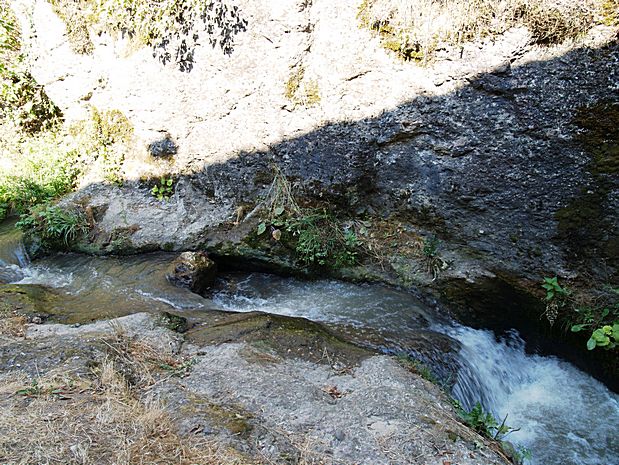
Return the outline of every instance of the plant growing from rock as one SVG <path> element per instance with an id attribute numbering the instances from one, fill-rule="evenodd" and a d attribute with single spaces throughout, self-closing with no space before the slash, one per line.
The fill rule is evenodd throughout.
<path id="1" fill-rule="evenodd" d="M 97 32 L 103 31 L 127 36 L 138 44 L 151 46 L 154 57 L 164 64 L 175 63 L 181 71 L 189 72 L 193 67 L 196 48 L 200 43 L 209 43 L 213 48 L 219 47 L 225 55 L 230 55 L 234 48 L 235 36 L 247 28 L 247 20 L 242 17 L 239 7 L 226 0 L 203 1 L 199 0 L 163 0 L 155 2 L 147 0 L 134 0 L 128 3 L 123 0 L 102 0 L 94 3 L 84 0 L 51 0 L 55 11 L 65 22 L 74 51 L 81 53 L 90 53 L 93 48 L 88 29 L 92 28 Z"/>
<path id="2" fill-rule="evenodd" d="M 285 85 L 285 97 L 296 106 L 299 105 L 309 107 L 317 105 L 321 101 L 319 87 L 317 81 L 313 79 L 305 79 L 305 69 L 303 66 L 299 66 L 291 72 L 290 76 Z"/>
<path id="3" fill-rule="evenodd" d="M 77 210 L 65 209 L 59 206 L 44 205 L 33 209 L 32 213 L 22 216 L 16 226 L 24 232 L 27 237 L 36 238 L 40 241 L 40 246 L 46 249 L 51 248 L 66 248 L 84 235 L 88 229 L 86 220 L 83 214 Z"/>
<path id="4" fill-rule="evenodd" d="M 26 133 L 34 133 L 51 128 L 58 124 L 61 118 L 61 112 L 47 96 L 42 86 L 38 84 L 29 72 L 24 56 L 21 52 L 20 31 L 15 17 L 8 2 L 4 0 L 0 0 L 0 120 L 9 120 Z"/>
<path id="5" fill-rule="evenodd" d="M 556 277 L 551 278 L 545 277 L 542 286 L 546 291 L 546 295 L 545 299 L 546 305 L 546 309 L 545 314 L 551 326 L 555 323 L 559 314 L 559 310 L 566 305 L 567 299 L 569 295 L 569 291 L 561 286 L 558 282 L 558 278 Z"/>
<path id="6" fill-rule="evenodd" d="M 360 241 L 352 228 L 345 228 L 332 213 L 323 208 L 300 208 L 292 192 L 292 187 L 279 168 L 274 167 L 275 174 L 266 198 L 262 204 L 267 213 L 267 217 L 257 225 L 256 236 L 262 236 L 269 230 L 272 239 L 278 241 L 286 240 L 294 249 L 295 254 L 300 262 L 306 266 L 312 266 L 340 268 L 356 264 L 360 250 Z"/>
<path id="7" fill-rule="evenodd" d="M 170 177 L 166 178 L 165 176 L 160 179 L 159 183 L 154 186 L 151 191 L 151 194 L 160 201 L 168 201 L 173 194 L 173 186 L 174 180 Z"/>
<path id="8" fill-rule="evenodd" d="M 584 35 L 596 22 L 601 12 L 603 18 L 614 18 L 603 5 L 614 1 L 587 0 L 567 2 L 559 0 L 446 0 L 442 1 L 424 0 L 411 0 L 406 2 L 393 0 L 363 0 L 357 13 L 360 25 L 373 31 L 379 36 L 383 47 L 394 52 L 400 59 L 419 61 L 425 63 L 433 59 L 441 45 L 460 46 L 464 43 L 489 36 L 497 36 L 515 26 L 528 27 L 533 43 L 545 45 L 557 44 Z"/>

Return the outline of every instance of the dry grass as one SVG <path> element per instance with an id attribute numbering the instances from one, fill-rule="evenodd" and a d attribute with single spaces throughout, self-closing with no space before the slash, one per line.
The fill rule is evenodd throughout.
<path id="1" fill-rule="evenodd" d="M 28 321 L 26 317 L 19 314 L 4 303 L 0 302 L 0 335 L 7 336 L 14 338 L 24 338 Z"/>
<path id="2" fill-rule="evenodd" d="M 525 26 L 530 30 L 533 43 L 549 45 L 560 43 L 568 39 L 576 38 L 584 34 L 599 20 L 604 8 L 604 1 L 599 0 L 364 0 L 359 10 L 359 18 L 363 26 L 379 32 L 385 47 L 396 52 L 404 59 L 429 60 L 441 45 L 456 45 L 487 36 L 496 36 L 515 26 Z"/>
<path id="3" fill-rule="evenodd" d="M 156 376 L 154 372 L 156 350 L 144 344 L 119 337 L 109 343 L 110 353 L 88 378 L 80 378 L 73 373 L 49 372 L 43 377 L 30 382 L 23 374 L 0 377 L 0 456 L 2 465 L 50 464 L 179 465 L 221 465 L 250 463 L 235 452 L 203 437 L 180 435 L 173 420 L 159 400 L 148 394 L 148 387 L 152 385 Z M 165 361 L 172 362 L 169 356 L 162 356 Z"/>

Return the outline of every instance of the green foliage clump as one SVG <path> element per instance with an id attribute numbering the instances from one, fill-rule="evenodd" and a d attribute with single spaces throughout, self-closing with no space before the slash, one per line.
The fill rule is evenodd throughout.
<path id="1" fill-rule="evenodd" d="M 562 287 L 558 282 L 558 278 L 556 277 L 551 278 L 545 277 L 542 286 L 546 291 L 546 295 L 545 299 L 546 305 L 546 309 L 545 314 L 552 327 L 559 316 L 559 310 L 566 305 L 570 293 L 567 289 Z"/>
<path id="2" fill-rule="evenodd" d="M 71 191 L 74 187 L 79 171 L 76 164 L 76 154 L 63 148 L 62 140 L 54 133 L 45 133 L 27 139 L 14 147 L 16 153 L 10 154 L 6 151 L 6 157 L 0 163 L 0 220 L 11 213 L 24 214 L 33 206 L 51 201 Z"/>
<path id="3" fill-rule="evenodd" d="M 166 178 L 165 176 L 160 178 L 160 182 L 153 187 L 150 193 L 160 201 L 168 201 L 173 194 L 173 186 L 174 180 L 170 177 Z"/>
<path id="4" fill-rule="evenodd" d="M 5 120 L 11 121 L 20 129 L 29 133 L 33 133 L 54 127 L 60 120 L 61 112 L 46 95 L 42 86 L 37 83 L 28 70 L 21 52 L 20 32 L 14 15 L 8 2 L 4 0 L 0 0 L 0 121 Z"/>
<path id="5" fill-rule="evenodd" d="M 619 295 L 619 288 L 610 288 L 610 294 L 615 296 L 614 300 L 606 300 L 603 305 L 599 305 L 596 307 L 586 306 L 574 307 L 574 313 L 578 315 L 576 324 L 571 325 L 571 331 L 577 333 L 583 331 L 591 331 L 587 344 L 588 351 L 600 347 L 609 350 L 619 347 L 619 301 L 616 296 Z"/>
<path id="6" fill-rule="evenodd" d="M 344 227 L 336 217 L 325 209 L 313 208 L 302 208 L 297 204 L 288 181 L 278 168 L 275 168 L 275 175 L 266 200 L 268 217 L 258 225 L 256 233 L 259 237 L 264 235 L 269 229 L 272 240 L 284 242 L 292 247 L 299 261 L 304 265 L 310 267 L 323 267 L 340 268 L 357 264 L 361 243 L 356 234 L 351 228 Z"/>
<path id="7" fill-rule="evenodd" d="M 83 214 L 76 210 L 66 210 L 58 206 L 44 205 L 32 209 L 31 213 L 22 216 L 16 226 L 24 232 L 29 237 L 37 237 L 40 241 L 40 245 L 44 248 L 65 248 L 84 235 L 87 231 L 87 222 Z"/>
<path id="8" fill-rule="evenodd" d="M 563 308 L 566 315 L 562 317 L 568 320 L 568 326 L 572 332 L 577 333 L 590 330 L 590 336 L 587 342 L 588 351 L 600 347 L 609 350 L 619 348 L 619 299 L 619 288 L 610 287 L 604 290 L 596 291 L 596 299 L 587 299 L 582 295 L 576 295 L 565 287 L 560 285 L 556 277 L 552 278 L 545 277 L 542 286 L 546 292 L 545 300 L 547 305 L 546 314 L 552 324 L 559 316 L 559 310 Z"/>
<path id="9" fill-rule="evenodd" d="M 92 13 L 85 10 L 94 20 L 92 25 L 102 30 L 126 35 L 139 43 L 152 47 L 154 56 L 164 64 L 175 62 L 181 71 L 190 71 L 193 66 L 195 47 L 200 41 L 209 43 L 213 48 L 217 46 L 227 55 L 233 52 L 235 35 L 246 29 L 247 21 L 242 18 L 238 7 L 223 0 L 163 0 L 155 2 L 147 0 L 100 0 Z"/>
<path id="10" fill-rule="evenodd" d="M 295 105 L 301 105 L 307 107 L 316 106 L 321 100 L 319 87 L 317 81 L 312 79 L 309 80 L 305 79 L 305 68 L 302 66 L 298 66 L 291 74 L 285 85 L 285 91 L 283 95 Z"/>
<path id="11" fill-rule="evenodd" d="M 503 438 L 508 434 L 519 430 L 519 428 L 514 428 L 506 425 L 507 414 L 501 423 L 489 412 L 484 410 L 480 402 L 477 402 L 473 408 L 469 411 L 465 410 L 458 401 L 454 401 L 454 405 L 459 416 L 466 424 L 482 435 L 489 438 L 497 440 Z"/>
<path id="12" fill-rule="evenodd" d="M 133 142 L 133 126 L 121 111 L 115 109 L 101 111 L 93 107 L 91 111 L 91 117 L 87 120 L 79 122 L 70 129 L 70 133 L 76 139 L 76 149 L 81 155 L 82 159 L 100 163 L 106 180 L 111 183 L 121 186 L 123 182 L 123 176 L 122 172 L 127 148 Z"/>

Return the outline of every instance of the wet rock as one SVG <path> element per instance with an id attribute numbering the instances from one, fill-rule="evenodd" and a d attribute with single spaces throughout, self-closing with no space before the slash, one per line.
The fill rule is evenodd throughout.
<path id="1" fill-rule="evenodd" d="M 202 345 L 218 344 L 241 341 L 251 343 L 258 343 L 263 347 L 282 357 L 291 358 L 298 358 L 316 363 L 322 363 L 341 368 L 357 365 L 361 361 L 373 353 L 353 343 L 350 338 L 331 330 L 320 324 L 303 318 L 296 318 L 257 312 L 238 313 L 210 311 L 201 317 L 202 323 L 190 330 L 187 335 L 188 340 L 195 344 Z"/>
<path id="2" fill-rule="evenodd" d="M 196 293 L 204 295 L 215 280 L 217 272 L 217 264 L 209 258 L 205 252 L 183 252 L 178 258 L 174 260 L 170 266 L 166 276 L 169 281 L 177 286 L 187 288 Z"/>

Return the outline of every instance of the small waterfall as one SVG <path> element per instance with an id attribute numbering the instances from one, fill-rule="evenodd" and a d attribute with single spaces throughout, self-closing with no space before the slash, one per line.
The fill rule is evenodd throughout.
<path id="1" fill-rule="evenodd" d="M 514 332 L 498 340 L 492 332 L 453 325 L 442 330 L 462 343 L 460 358 L 462 367 L 452 393 L 468 410 L 478 401 L 500 421 L 508 414 L 507 425 L 521 429 L 509 435 L 506 439 L 525 446 L 533 452 L 532 465 L 619 465 L 619 396 L 610 392 L 605 386 L 568 363 L 557 358 L 525 354 L 525 342 Z"/>
<path id="2" fill-rule="evenodd" d="M 14 227 L 15 221 L 5 221 L 0 224 L 0 282 L 11 282 L 20 279 L 23 275 L 23 269 L 31 263 L 22 241 L 22 233 Z"/>

